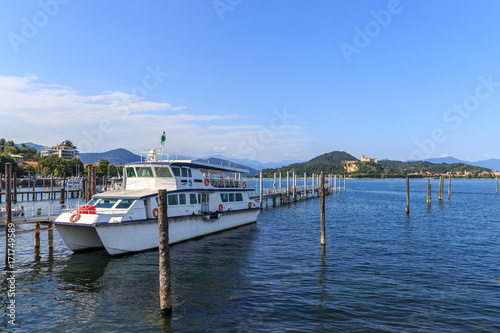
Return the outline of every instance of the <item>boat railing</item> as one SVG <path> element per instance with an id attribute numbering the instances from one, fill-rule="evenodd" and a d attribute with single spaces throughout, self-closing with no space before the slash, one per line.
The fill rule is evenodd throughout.
<path id="1" fill-rule="evenodd" d="M 211 185 L 217 188 L 243 188 L 243 181 L 236 179 L 231 179 L 223 178 L 225 179 L 219 178 L 210 178 L 209 180 Z"/>
<path id="2" fill-rule="evenodd" d="M 19 205 L 12 207 L 12 217 L 29 219 L 38 217 L 49 218 L 55 218 L 63 212 L 67 210 L 72 210 L 76 209 L 77 205 L 68 206 L 67 204 L 64 209 L 61 205 L 41 206 L 40 207 L 34 206 L 28 206 Z M 5 212 L 0 210 L 0 218 L 5 218 Z"/>

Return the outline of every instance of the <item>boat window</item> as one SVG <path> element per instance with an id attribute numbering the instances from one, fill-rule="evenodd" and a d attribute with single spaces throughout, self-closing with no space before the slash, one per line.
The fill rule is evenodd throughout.
<path id="1" fill-rule="evenodd" d="M 190 194 L 190 204 L 197 204 L 197 195 L 195 194 Z"/>
<path id="2" fill-rule="evenodd" d="M 220 194 L 222 202 L 228 202 L 228 194 L 226 193 L 222 193 Z"/>
<path id="3" fill-rule="evenodd" d="M 137 167 L 137 176 L 140 177 L 153 177 L 153 175 L 151 167 Z"/>
<path id="4" fill-rule="evenodd" d="M 183 168 L 181 169 L 182 173 L 182 177 L 188 177 L 188 169 Z"/>
<path id="5" fill-rule="evenodd" d="M 237 202 L 239 201 L 243 201 L 243 198 L 242 193 L 237 193 L 235 194 L 236 198 L 235 196 Z"/>
<path id="6" fill-rule="evenodd" d="M 229 193 L 229 200 L 230 202 L 234 202 L 235 200 L 234 193 Z"/>
<path id="7" fill-rule="evenodd" d="M 171 173 L 169 168 L 167 167 L 155 167 L 156 178 L 157 177 L 172 177 L 172 173 Z"/>
<path id="8" fill-rule="evenodd" d="M 102 208 L 107 209 L 112 207 L 116 204 L 118 200 L 116 199 L 102 199 L 95 205 L 97 209 L 98 208 Z"/>
<path id="9" fill-rule="evenodd" d="M 127 177 L 136 177 L 135 171 L 133 167 L 127 167 L 126 169 L 126 173 Z"/>
<path id="10" fill-rule="evenodd" d="M 192 177 L 192 173 L 191 169 L 188 169 L 188 174 L 190 178 Z"/>
<path id="11" fill-rule="evenodd" d="M 209 201 L 209 195 L 205 193 L 202 195 L 202 202 L 204 203 L 208 203 Z"/>
<path id="12" fill-rule="evenodd" d="M 186 203 L 186 194 L 179 194 L 179 204 L 181 205 L 185 205 Z"/>
<path id="13" fill-rule="evenodd" d="M 181 176 L 180 169 L 177 167 L 173 167 L 171 168 L 173 173 L 176 177 L 180 177 Z"/>
<path id="14" fill-rule="evenodd" d="M 89 201 L 88 204 L 89 205 L 95 205 L 98 201 L 98 199 L 93 199 Z"/>
<path id="15" fill-rule="evenodd" d="M 174 195 L 168 195 L 168 204 L 169 206 L 174 205 L 178 205 L 178 198 L 177 194 L 172 194 Z"/>
<path id="16" fill-rule="evenodd" d="M 121 200 L 117 206 L 114 208 L 119 209 L 126 209 L 130 207 L 133 203 L 136 200 L 128 199 L 126 200 Z"/>

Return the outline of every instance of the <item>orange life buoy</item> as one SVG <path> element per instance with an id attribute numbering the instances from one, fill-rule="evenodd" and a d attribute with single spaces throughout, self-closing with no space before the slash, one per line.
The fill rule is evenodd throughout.
<path id="1" fill-rule="evenodd" d="M 157 218 L 158 216 L 158 208 L 154 208 L 153 211 L 153 216 Z"/>
<path id="2" fill-rule="evenodd" d="M 248 205 L 249 208 L 252 208 L 253 206 L 252 202 L 249 202 Z"/>
<path id="3" fill-rule="evenodd" d="M 246 188 L 246 184 L 244 181 L 242 184 L 242 188 L 245 189 Z"/>
<path id="4" fill-rule="evenodd" d="M 76 222 L 80 219 L 81 215 L 78 213 L 73 214 L 70 218 L 70 222 Z"/>
<path id="5" fill-rule="evenodd" d="M 208 178 L 206 178 L 205 177 L 204 182 L 207 187 L 209 184 L 210 183 Z"/>
<path id="6" fill-rule="evenodd" d="M 221 203 L 218 208 L 219 208 L 219 211 L 223 211 L 223 206 Z"/>

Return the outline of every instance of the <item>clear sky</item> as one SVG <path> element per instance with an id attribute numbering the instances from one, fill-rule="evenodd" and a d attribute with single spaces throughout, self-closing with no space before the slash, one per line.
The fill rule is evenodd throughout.
<path id="1" fill-rule="evenodd" d="M 329 151 L 344 150 L 354 155 L 405 160 L 449 155 L 471 161 L 500 157 L 500 1 L 377 1 L 217 0 L 85 1 L 67 0 L 13 1 L 1 0 L 0 7 L 0 136 L 15 141 L 54 145 L 66 139 L 73 141 L 82 152 L 100 152 L 121 147 L 137 152 L 159 145 L 162 130 L 167 132 L 167 151 L 198 156 L 221 153 L 229 157 L 255 159 L 260 161 L 305 160 Z"/>

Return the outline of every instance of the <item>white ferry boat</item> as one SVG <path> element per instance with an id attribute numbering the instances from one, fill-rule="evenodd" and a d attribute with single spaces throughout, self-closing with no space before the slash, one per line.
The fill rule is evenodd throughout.
<path id="1" fill-rule="evenodd" d="M 56 228 L 67 246 L 73 251 L 80 251 L 104 247 L 109 254 L 116 255 L 153 249 L 159 247 L 158 214 L 158 189 L 167 189 L 169 232 L 169 242 L 172 244 L 256 222 L 260 210 L 255 202 L 249 198 L 249 192 L 254 190 L 247 187 L 240 175 L 249 171 L 232 167 L 212 164 L 205 161 L 189 160 L 174 160 L 158 161 L 155 150 L 151 150 L 148 161 L 129 164 L 124 167 L 123 189 L 95 194 L 91 201 L 75 210 L 63 212 L 55 221 Z"/>

